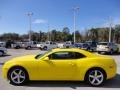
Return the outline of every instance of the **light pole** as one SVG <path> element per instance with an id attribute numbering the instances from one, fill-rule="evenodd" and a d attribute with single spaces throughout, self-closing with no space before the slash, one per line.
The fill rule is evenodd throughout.
<path id="1" fill-rule="evenodd" d="M 48 27 L 48 41 L 51 41 L 50 29 L 49 23 L 48 25 L 47 23 Z"/>
<path id="2" fill-rule="evenodd" d="M 32 31 L 31 26 L 31 18 L 33 14 L 32 12 L 28 12 L 27 14 L 29 18 L 29 41 L 31 41 L 31 29 Z"/>
<path id="3" fill-rule="evenodd" d="M 111 42 L 111 38 L 112 26 L 112 21 L 110 17 L 109 20 L 110 24 L 109 22 L 110 26 L 109 24 L 109 42 Z"/>
<path id="4" fill-rule="evenodd" d="M 76 41 L 76 37 L 75 33 L 76 29 L 76 13 L 80 8 L 79 7 L 75 7 L 73 8 L 74 16 L 74 44 Z"/>

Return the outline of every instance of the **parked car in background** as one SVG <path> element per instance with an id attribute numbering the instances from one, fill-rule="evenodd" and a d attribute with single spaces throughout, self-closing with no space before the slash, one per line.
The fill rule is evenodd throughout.
<path id="1" fill-rule="evenodd" d="M 42 44 L 44 44 L 44 42 L 37 42 L 37 48 L 39 48 L 40 49 Z"/>
<path id="2" fill-rule="evenodd" d="M 27 42 L 22 42 L 24 43 L 23 47 L 26 49 L 38 48 L 37 47 L 37 42 L 35 41 L 29 41 Z"/>
<path id="3" fill-rule="evenodd" d="M 0 56 L 2 56 L 6 54 L 7 54 L 7 49 L 4 47 L 0 47 Z"/>
<path id="4" fill-rule="evenodd" d="M 18 49 L 23 48 L 24 45 L 23 42 L 15 42 L 12 44 L 12 48 Z"/>
<path id="5" fill-rule="evenodd" d="M 6 46 L 4 47 L 9 48 L 13 47 L 12 46 L 13 43 L 14 45 L 14 41 L 10 40 L 9 40 L 7 41 L 6 42 Z"/>
<path id="6" fill-rule="evenodd" d="M 69 48 L 74 47 L 74 43 L 71 41 L 66 41 L 64 44 L 64 48 Z"/>
<path id="7" fill-rule="evenodd" d="M 119 52 L 119 48 L 117 44 L 112 42 L 99 42 L 97 46 L 97 52 L 99 53 L 103 53 L 101 52 L 107 53 L 105 52 L 112 54 L 116 52 L 116 53 Z"/>
<path id="8" fill-rule="evenodd" d="M 6 42 L 0 42 L 0 47 L 5 47 L 6 46 Z"/>
<path id="9" fill-rule="evenodd" d="M 58 48 L 64 48 L 64 43 L 58 43 Z"/>
<path id="10" fill-rule="evenodd" d="M 75 42 L 74 47 L 79 48 L 85 50 L 87 50 L 88 52 L 89 46 L 87 43 L 76 43 Z"/>
<path id="11" fill-rule="evenodd" d="M 87 50 L 90 51 L 96 51 L 97 46 L 97 42 L 93 41 L 87 41 L 84 43 L 88 44 L 88 46 Z"/>
<path id="12" fill-rule="evenodd" d="M 39 48 L 42 50 L 49 50 L 55 48 L 59 47 L 58 46 L 57 43 L 51 41 L 47 41 L 44 43 L 39 45 Z"/>

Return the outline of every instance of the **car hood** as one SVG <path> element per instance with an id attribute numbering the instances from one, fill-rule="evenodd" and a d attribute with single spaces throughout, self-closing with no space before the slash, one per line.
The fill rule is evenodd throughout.
<path id="1" fill-rule="evenodd" d="M 11 60 L 9 61 L 29 61 L 34 60 L 36 55 L 24 55 L 26 56 L 22 56 L 14 58 Z"/>

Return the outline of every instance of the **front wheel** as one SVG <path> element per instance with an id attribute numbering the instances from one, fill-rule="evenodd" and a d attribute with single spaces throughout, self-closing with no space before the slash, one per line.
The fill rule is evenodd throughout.
<path id="1" fill-rule="evenodd" d="M 98 86 L 103 84 L 106 78 L 106 77 L 103 71 L 99 69 L 93 69 L 89 71 L 88 72 L 86 76 L 87 79 L 86 80 L 90 85 L 94 86 Z"/>
<path id="2" fill-rule="evenodd" d="M 26 83 L 28 79 L 28 77 L 27 73 L 24 69 L 20 68 L 12 68 L 14 69 L 10 70 L 8 77 L 11 83 L 11 84 L 16 85 L 21 85 Z"/>

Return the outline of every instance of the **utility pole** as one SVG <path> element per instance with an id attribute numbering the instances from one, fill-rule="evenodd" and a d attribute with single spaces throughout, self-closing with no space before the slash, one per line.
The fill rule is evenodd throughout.
<path id="1" fill-rule="evenodd" d="M 31 20 L 33 13 L 32 12 L 28 12 L 27 14 L 29 18 L 29 41 L 31 41 L 31 29 L 32 31 L 31 24 Z"/>
<path id="2" fill-rule="evenodd" d="M 76 12 L 81 8 L 77 7 L 75 7 L 73 8 L 74 18 L 74 44 L 76 41 L 76 37 L 75 33 L 76 29 Z"/>
<path id="3" fill-rule="evenodd" d="M 112 26 L 112 21 L 110 16 L 109 21 L 109 42 L 111 42 L 111 38 Z"/>
<path id="4" fill-rule="evenodd" d="M 49 23 L 48 25 L 47 23 L 48 27 L 48 41 L 51 41 L 50 29 Z"/>

